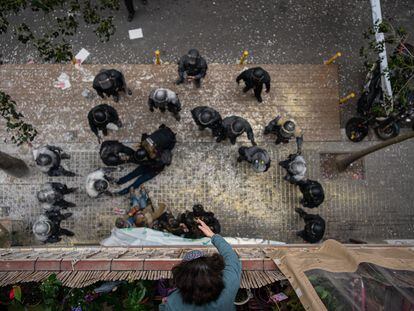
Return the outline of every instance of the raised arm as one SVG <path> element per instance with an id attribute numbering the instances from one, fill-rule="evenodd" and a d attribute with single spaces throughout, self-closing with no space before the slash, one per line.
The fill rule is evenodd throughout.
<path id="1" fill-rule="evenodd" d="M 265 76 L 265 78 L 264 83 L 266 87 L 266 92 L 268 93 L 270 90 L 270 83 L 271 81 L 270 76 L 266 71 Z"/>
<path id="2" fill-rule="evenodd" d="M 95 124 L 93 120 L 92 111 L 90 111 L 88 115 L 88 121 L 91 129 L 94 134 L 95 134 L 98 139 L 99 142 L 100 139 L 98 132 L 98 129 Z"/>
<path id="3" fill-rule="evenodd" d="M 148 105 L 151 112 L 155 111 L 154 110 L 155 105 L 152 96 L 153 92 L 152 94 L 152 91 L 148 99 Z"/>
<path id="4" fill-rule="evenodd" d="M 248 139 L 250 140 L 253 146 L 256 146 L 257 145 L 254 139 L 254 133 L 249 123 L 247 121 L 246 124 L 247 122 L 246 127 L 246 131 Z"/>
<path id="5" fill-rule="evenodd" d="M 210 228 L 201 220 L 197 220 L 199 229 L 208 237 L 210 237 L 213 244 L 217 249 L 218 251 L 223 257 L 225 263 L 225 267 L 223 271 L 223 280 L 225 284 L 225 289 L 223 290 L 229 292 L 235 296 L 240 286 L 241 272 L 241 263 L 238 256 L 232 248 L 231 245 L 226 242 L 223 237 L 217 234 L 214 234 Z"/>
<path id="6" fill-rule="evenodd" d="M 246 70 L 244 71 L 238 75 L 237 79 L 236 77 L 236 82 L 239 83 L 241 79 L 242 80 L 243 78 L 243 81 L 246 77 Z"/>
<path id="7" fill-rule="evenodd" d="M 183 79 L 184 79 L 185 65 L 185 56 L 184 56 L 182 57 L 181 57 L 178 63 L 178 73 L 180 78 Z"/>

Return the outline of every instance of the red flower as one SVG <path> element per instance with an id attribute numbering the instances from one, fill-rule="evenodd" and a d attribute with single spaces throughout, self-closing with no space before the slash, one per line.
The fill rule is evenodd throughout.
<path id="1" fill-rule="evenodd" d="M 14 289 L 13 287 L 10 291 L 9 296 L 10 300 L 13 300 L 15 297 Z"/>

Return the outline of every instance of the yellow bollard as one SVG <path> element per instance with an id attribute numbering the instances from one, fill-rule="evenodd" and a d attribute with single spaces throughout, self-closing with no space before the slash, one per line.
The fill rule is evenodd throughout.
<path id="1" fill-rule="evenodd" d="M 155 52 L 155 63 L 156 65 L 160 65 L 161 64 L 160 57 L 160 52 L 161 51 L 157 50 Z"/>
<path id="2" fill-rule="evenodd" d="M 353 93 L 351 93 L 345 97 L 339 100 L 339 103 L 340 105 L 351 99 L 355 97 L 355 93 L 351 92 Z"/>
<path id="3" fill-rule="evenodd" d="M 249 54 L 248 51 L 244 51 L 240 59 L 239 64 L 242 65 L 243 65 Z"/>
<path id="4" fill-rule="evenodd" d="M 342 55 L 340 52 L 338 52 L 333 56 L 328 60 L 323 62 L 325 63 L 323 64 L 328 65 L 332 63 L 339 57 Z"/>

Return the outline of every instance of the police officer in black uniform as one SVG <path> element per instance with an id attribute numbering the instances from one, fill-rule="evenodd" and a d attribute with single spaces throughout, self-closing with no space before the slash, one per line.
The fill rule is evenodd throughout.
<path id="1" fill-rule="evenodd" d="M 325 222 L 323 218 L 318 215 L 310 214 L 306 213 L 302 208 L 296 208 L 295 210 L 305 222 L 305 226 L 304 230 L 297 232 L 297 236 L 299 236 L 309 243 L 316 243 L 320 241 L 323 237 L 325 230 Z"/>
<path id="2" fill-rule="evenodd" d="M 241 135 L 245 132 L 247 133 L 247 136 L 253 145 L 256 145 L 254 138 L 254 134 L 250 124 L 247 120 L 238 116 L 231 116 L 224 118 L 222 123 L 223 127 L 221 132 L 216 141 L 219 142 L 229 137 L 231 144 L 235 145 L 237 137 Z"/>
<path id="3" fill-rule="evenodd" d="M 128 94 L 128 95 L 132 95 L 132 90 L 128 89 L 126 84 L 125 79 L 122 73 L 114 69 L 104 70 L 103 68 L 94 79 L 93 83 L 93 87 L 97 92 L 100 97 L 105 98 L 105 95 L 109 97 L 113 96 L 114 101 L 117 102 L 119 101 L 119 93 L 122 91 Z"/>
<path id="4" fill-rule="evenodd" d="M 122 123 L 119 118 L 117 111 L 113 107 L 106 104 L 101 104 L 93 108 L 92 108 L 88 114 L 88 119 L 90 127 L 93 133 L 97 136 L 99 143 L 100 139 L 99 131 L 102 131 L 103 135 L 106 136 L 108 135 L 108 128 L 118 129 L 118 128 L 122 127 Z"/>
<path id="5" fill-rule="evenodd" d="M 322 204 L 324 200 L 324 191 L 322 186 L 319 182 L 312 180 L 307 180 L 301 181 L 297 183 L 303 196 L 303 200 L 302 198 L 300 202 L 304 207 L 311 208 L 315 208 Z"/>
<path id="6" fill-rule="evenodd" d="M 177 85 L 182 83 L 186 80 L 190 82 L 194 82 L 196 87 L 199 88 L 201 85 L 201 79 L 205 77 L 208 68 L 207 63 L 204 58 L 200 56 L 199 51 L 195 49 L 190 49 L 186 55 L 182 56 L 178 64 L 178 71 L 179 77 L 176 83 Z"/>
<path id="7" fill-rule="evenodd" d="M 241 79 L 245 82 L 245 86 L 243 89 L 244 94 L 253 88 L 255 96 L 259 103 L 263 101 L 261 95 L 264 83 L 266 87 L 266 93 L 270 92 L 270 83 L 271 81 L 270 76 L 267 71 L 260 67 L 254 67 L 256 68 L 251 68 L 244 71 L 237 77 L 236 81 L 239 85 Z"/>
<path id="8" fill-rule="evenodd" d="M 221 233 L 221 227 L 219 222 L 217 218 L 215 217 L 213 212 L 207 212 L 201 204 L 195 204 L 191 211 L 186 210 L 184 214 L 183 212 L 180 217 L 180 223 L 183 223 L 188 230 L 187 232 L 184 232 L 184 237 L 187 238 L 195 239 L 204 237 L 203 233 L 200 230 L 198 226 L 199 225 L 196 221 L 196 219 L 200 219 L 206 223 L 214 233 Z"/>
<path id="9" fill-rule="evenodd" d="M 264 135 L 273 134 L 277 136 L 275 143 L 277 145 L 281 143 L 288 144 L 291 138 L 296 138 L 297 150 L 297 154 L 301 154 L 302 147 L 303 143 L 303 135 L 302 130 L 298 127 L 293 119 L 286 119 L 281 116 L 277 116 L 276 118 L 269 122 L 264 131 Z"/>
<path id="10" fill-rule="evenodd" d="M 181 110 L 181 104 L 179 99 L 176 93 L 168 89 L 163 88 L 159 88 L 151 91 L 150 96 L 149 94 L 148 104 L 151 112 L 154 112 L 154 108 L 158 109 L 163 113 L 167 110 L 171 112 L 174 116 L 177 121 L 180 121 L 181 118 L 179 114 Z"/>
<path id="11" fill-rule="evenodd" d="M 131 172 L 117 181 L 118 186 L 125 183 L 135 178 L 137 179 L 129 186 L 118 192 L 119 195 L 127 194 L 131 187 L 132 188 L 137 189 L 145 182 L 153 178 L 163 171 L 165 167 L 171 164 L 172 158 L 172 150 L 174 147 L 176 142 L 175 133 L 168 127 L 162 124 L 157 131 L 149 135 L 145 133 L 142 135 L 141 144 L 141 148 L 138 149 L 135 154 L 135 158 L 139 166 Z"/>
<path id="12" fill-rule="evenodd" d="M 67 170 L 61 166 L 61 159 L 70 159 L 70 155 L 66 154 L 61 148 L 56 146 L 47 145 L 37 148 L 33 149 L 33 155 L 36 165 L 39 169 L 41 171 L 49 176 L 66 176 L 71 177 L 76 175 L 76 174 Z"/>
<path id="13" fill-rule="evenodd" d="M 212 108 L 205 106 L 198 106 L 191 110 L 191 112 L 193 119 L 198 126 L 199 130 L 203 130 L 207 128 L 211 129 L 213 137 L 219 136 L 222 130 L 222 118 L 219 112 Z"/>
<path id="14" fill-rule="evenodd" d="M 243 146 L 239 148 L 238 153 L 239 151 L 239 156 L 237 160 L 239 162 L 246 161 L 251 164 L 253 168 L 257 173 L 261 173 L 265 172 L 269 169 L 271 161 L 267 151 L 263 149 L 256 146 L 249 147 Z"/>
<path id="15" fill-rule="evenodd" d="M 67 213 L 63 214 L 58 210 L 53 210 L 51 211 L 47 211 L 39 217 L 37 221 L 33 224 L 33 232 L 37 240 L 38 240 L 44 243 L 55 243 L 61 241 L 61 235 L 74 236 L 74 233 L 72 231 L 60 227 L 61 221 L 62 221 L 70 217 L 73 213 Z"/>
<path id="16" fill-rule="evenodd" d="M 115 166 L 130 162 L 136 162 L 134 157 L 135 151 L 131 148 L 123 144 L 118 141 L 113 140 L 104 141 L 101 145 L 100 152 L 100 156 L 104 164 L 108 166 Z"/>
<path id="17" fill-rule="evenodd" d="M 64 184 L 57 182 L 48 182 L 43 185 L 41 189 L 37 193 L 38 202 L 42 203 L 43 210 L 50 210 L 56 207 L 65 209 L 69 207 L 74 207 L 77 205 L 75 204 L 64 200 L 64 195 L 69 194 L 74 192 L 78 188 L 69 188 Z"/>

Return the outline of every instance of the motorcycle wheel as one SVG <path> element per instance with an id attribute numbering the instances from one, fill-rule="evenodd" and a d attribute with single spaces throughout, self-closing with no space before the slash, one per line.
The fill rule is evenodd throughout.
<path id="1" fill-rule="evenodd" d="M 375 132 L 379 139 L 380 138 L 382 140 L 387 140 L 395 137 L 399 135 L 400 129 L 400 127 L 396 122 L 392 123 L 387 126 L 383 127 L 379 127 L 375 128 Z"/>
<path id="2" fill-rule="evenodd" d="M 363 140 L 368 134 L 369 128 L 365 119 L 357 117 L 352 117 L 354 118 L 349 119 L 346 124 L 345 126 L 346 134 L 349 140 L 353 142 L 359 142 Z"/>

